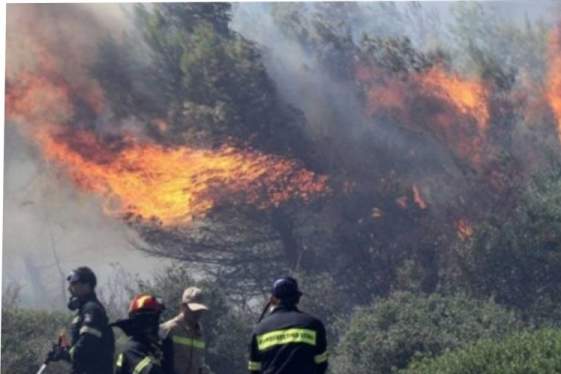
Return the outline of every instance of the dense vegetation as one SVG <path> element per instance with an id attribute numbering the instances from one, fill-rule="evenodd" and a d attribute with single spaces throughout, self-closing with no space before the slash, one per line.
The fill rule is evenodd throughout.
<path id="1" fill-rule="evenodd" d="M 58 335 L 64 332 L 70 321 L 72 315 L 68 312 L 51 312 L 30 310 L 18 307 L 17 302 L 17 289 L 11 288 L 3 291 L 2 310 L 1 349 L 2 360 L 1 365 L 2 373 L 32 373 L 37 371 L 51 348 L 52 344 L 57 342 Z M 65 365 L 53 364 L 53 370 L 63 372 Z"/>
<path id="2" fill-rule="evenodd" d="M 363 374 L 376 373 L 393 373 L 403 368 L 413 359 L 418 360 L 423 357 L 433 357 L 471 342 L 486 338 L 500 338 L 520 328 L 521 324 L 512 313 L 505 310 L 494 303 L 471 300 L 462 295 L 447 297 L 435 294 L 428 296 L 416 295 L 409 293 L 396 293 L 387 299 L 374 302 L 371 306 L 359 309 L 354 312 L 349 323 L 342 326 L 341 338 L 333 362 L 334 372 Z"/>
<path id="3" fill-rule="evenodd" d="M 561 369 L 560 353 L 561 349 L 561 334 L 558 330 L 544 329 L 538 331 L 517 333 L 502 341 L 484 340 L 460 350 L 447 353 L 433 360 L 427 360 L 412 364 L 404 373 L 414 373 L 418 374 L 431 373 L 453 374 L 474 373 L 518 374 L 527 373 L 559 373 Z"/>

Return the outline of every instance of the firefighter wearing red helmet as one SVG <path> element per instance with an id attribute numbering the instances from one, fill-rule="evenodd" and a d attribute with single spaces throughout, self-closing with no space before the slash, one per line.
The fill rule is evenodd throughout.
<path id="1" fill-rule="evenodd" d="M 129 307 L 129 318 L 120 320 L 110 324 L 120 328 L 129 337 L 122 351 L 118 354 L 115 365 L 115 374 L 172 374 L 172 368 L 170 365 L 172 361 L 171 350 L 163 346 L 168 344 L 159 340 L 158 335 L 160 316 L 165 307 L 156 297 L 150 294 L 145 293 L 135 296 L 132 300 Z"/>
<path id="2" fill-rule="evenodd" d="M 297 306 L 302 294 L 295 279 L 290 277 L 285 277 L 277 280 L 273 283 L 272 294 L 268 305 L 272 306 L 267 316 L 258 323 L 253 332 L 250 345 L 250 352 L 249 371 L 253 374 L 261 373 L 272 374 L 325 374 L 328 364 L 326 335 L 323 323 L 318 319 L 300 311 Z"/>

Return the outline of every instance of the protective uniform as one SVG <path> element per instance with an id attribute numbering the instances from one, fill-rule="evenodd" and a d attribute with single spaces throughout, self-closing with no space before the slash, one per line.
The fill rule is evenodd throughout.
<path id="1" fill-rule="evenodd" d="M 79 284 L 83 289 L 89 285 L 79 296 L 73 295 L 68 304 L 69 309 L 77 311 L 70 329 L 71 340 L 70 347 L 59 345 L 49 353 L 48 361 L 66 360 L 72 364 L 72 374 L 108 374 L 112 373 L 114 349 L 114 335 L 108 324 L 108 319 L 104 307 L 98 300 L 94 291 L 96 284 L 96 277 L 92 270 L 87 267 L 79 267 L 70 273 L 67 280 L 71 286 Z"/>
<path id="2" fill-rule="evenodd" d="M 204 359 L 205 342 L 204 342 L 200 325 L 193 327 L 188 326 L 183 320 L 183 314 L 172 319 L 161 325 L 160 334 L 161 338 L 169 338 L 173 343 L 174 369 L 174 374 L 205 374 Z"/>
<path id="3" fill-rule="evenodd" d="M 202 327 L 200 323 L 190 324 L 186 321 L 183 312 L 174 318 L 160 325 L 160 336 L 162 339 L 167 338 L 173 342 L 174 374 L 206 374 L 208 371 L 204 363 L 205 343 L 202 331 Z M 209 308 L 202 302 L 202 291 L 196 287 L 190 287 L 184 290 L 182 298 L 182 303 L 192 311 L 205 311 Z"/>
<path id="4" fill-rule="evenodd" d="M 81 300 L 75 318 L 73 319 L 70 331 L 71 341 L 71 346 L 69 350 L 69 354 L 72 365 L 72 374 L 109 374 L 113 372 L 114 342 L 114 335 L 112 330 L 108 324 L 108 319 L 104 308 L 97 299 L 94 292 L 84 300 Z"/>
<path id="5" fill-rule="evenodd" d="M 301 294 L 298 290 L 296 281 L 292 278 L 287 277 L 276 281 L 272 295 L 281 299 L 281 303 L 273 308 L 272 312 L 257 325 L 252 335 L 250 346 L 250 359 L 248 368 L 251 373 L 272 374 L 325 374 L 328 360 L 325 328 L 322 322 L 318 319 L 298 310 L 296 306 Z M 280 291 L 276 286 L 280 284 Z"/>
<path id="6" fill-rule="evenodd" d="M 115 374 L 162 374 L 167 373 L 164 368 L 164 356 L 162 346 L 153 340 L 149 339 L 144 339 L 138 336 L 134 336 L 129 338 L 124 347 L 123 352 L 118 355 L 115 367 Z"/>
<path id="7" fill-rule="evenodd" d="M 115 365 L 115 374 L 173 374 L 171 364 L 173 358 L 170 343 L 161 341 L 158 336 L 158 327 L 160 314 L 164 309 L 163 304 L 153 296 L 148 294 L 142 294 L 135 297 L 131 302 L 129 309 L 129 318 L 115 322 L 111 325 L 116 326 L 122 329 L 128 337 L 122 351 L 117 357 Z"/>

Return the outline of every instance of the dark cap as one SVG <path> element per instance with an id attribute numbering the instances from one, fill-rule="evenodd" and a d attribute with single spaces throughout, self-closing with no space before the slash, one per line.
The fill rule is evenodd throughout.
<path id="1" fill-rule="evenodd" d="M 273 284 L 272 291 L 272 295 L 277 298 L 283 300 L 296 298 L 302 295 L 298 287 L 298 283 L 294 278 L 290 277 L 284 277 L 276 280 Z"/>
<path id="2" fill-rule="evenodd" d="M 78 282 L 81 283 L 86 283 L 90 284 L 92 288 L 95 288 L 97 281 L 96 277 L 93 271 L 88 267 L 79 267 L 70 272 L 66 279 L 70 283 Z"/>

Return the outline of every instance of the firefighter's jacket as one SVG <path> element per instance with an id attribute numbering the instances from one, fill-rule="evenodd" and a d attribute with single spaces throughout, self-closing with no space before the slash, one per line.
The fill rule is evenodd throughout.
<path id="1" fill-rule="evenodd" d="M 69 350 L 72 367 L 72 374 L 111 374 L 113 370 L 114 342 L 114 335 L 112 330 L 109 326 L 105 309 L 99 301 L 94 292 L 81 302 L 72 323 L 70 331 L 71 339 L 71 346 Z"/>
<path id="2" fill-rule="evenodd" d="M 171 374 L 171 368 L 166 368 L 163 350 L 160 342 L 148 338 L 144 336 L 135 335 L 129 337 L 125 344 L 122 352 L 117 357 L 115 365 L 115 374 Z"/>
<path id="3" fill-rule="evenodd" d="M 294 306 L 290 307 L 281 305 L 276 307 L 268 316 L 257 325 L 252 335 L 250 346 L 250 359 L 248 368 L 250 373 L 273 374 L 325 374 L 327 367 L 327 348 L 325 328 L 320 320 L 300 311 Z"/>
<path id="4" fill-rule="evenodd" d="M 204 374 L 208 373 L 204 364 L 205 344 L 203 337 L 201 325 L 190 326 L 184 321 L 183 314 L 179 314 L 178 316 L 160 325 L 160 337 L 163 339 L 170 339 L 173 343 L 173 352 L 174 374 Z"/>

